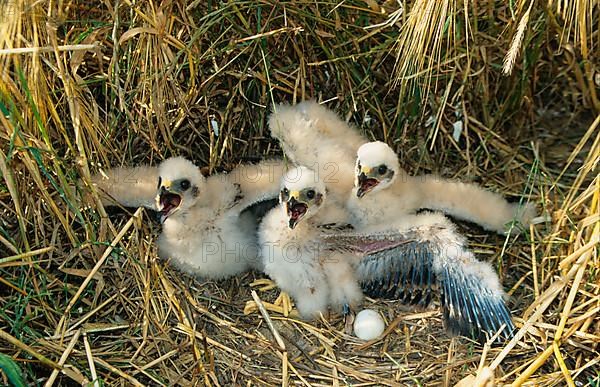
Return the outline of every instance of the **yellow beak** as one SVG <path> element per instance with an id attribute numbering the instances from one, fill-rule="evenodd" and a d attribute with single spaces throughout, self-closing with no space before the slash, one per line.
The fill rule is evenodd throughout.
<path id="1" fill-rule="evenodd" d="M 361 169 L 361 173 L 363 173 L 368 176 L 371 172 L 372 170 L 373 169 L 367 166 L 362 166 Z"/>
<path id="2" fill-rule="evenodd" d="M 163 180 L 158 188 L 157 193 L 155 199 L 157 209 L 160 211 L 162 210 L 163 206 L 161 203 L 161 198 L 162 194 L 166 191 L 169 191 L 172 185 L 172 182 L 167 180 Z"/>
<path id="3" fill-rule="evenodd" d="M 294 199 L 299 200 L 300 196 L 300 192 L 298 191 L 290 191 L 290 198 L 292 198 L 293 196 Z"/>

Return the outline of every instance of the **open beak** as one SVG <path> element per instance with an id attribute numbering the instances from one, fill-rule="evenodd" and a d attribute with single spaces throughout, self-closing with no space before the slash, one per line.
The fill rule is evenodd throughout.
<path id="1" fill-rule="evenodd" d="M 160 214 L 160 219 L 162 223 L 174 212 L 180 207 L 182 200 L 182 196 L 176 193 L 169 191 L 170 184 L 163 184 L 160 188 L 158 193 L 156 199 L 157 208 Z"/>
<path id="2" fill-rule="evenodd" d="M 293 196 L 291 196 L 286 203 L 286 210 L 289 220 L 289 225 L 288 223 L 290 229 L 294 229 L 302 217 L 306 214 L 308 207 L 306 203 L 300 202 Z"/>
<path id="3" fill-rule="evenodd" d="M 357 180 L 358 184 L 357 197 L 361 198 L 379 184 L 379 180 L 374 178 L 370 178 L 364 171 L 361 171 L 359 175 Z"/>

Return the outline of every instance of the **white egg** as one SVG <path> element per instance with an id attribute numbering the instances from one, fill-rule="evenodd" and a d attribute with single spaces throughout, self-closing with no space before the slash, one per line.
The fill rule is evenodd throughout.
<path id="1" fill-rule="evenodd" d="M 385 328 L 385 324 L 381 316 L 376 311 L 369 309 L 364 309 L 356 315 L 354 323 L 354 332 L 357 337 L 365 341 L 372 340 L 380 336 L 383 332 Z"/>

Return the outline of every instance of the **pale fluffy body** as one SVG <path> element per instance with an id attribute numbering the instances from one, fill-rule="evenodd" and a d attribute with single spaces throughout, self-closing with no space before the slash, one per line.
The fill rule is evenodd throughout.
<path id="1" fill-rule="evenodd" d="M 355 278 L 352 266 L 354 257 L 349 257 L 339 253 L 333 253 L 324 249 L 320 237 L 323 231 L 320 227 L 327 224 L 347 222 L 346 212 L 327 198 L 323 197 L 323 204 L 310 206 L 305 216 L 293 230 L 288 225 L 289 221 L 284 202 L 263 219 L 259 229 L 259 242 L 261 247 L 264 270 L 278 285 L 281 289 L 289 293 L 294 299 L 301 315 L 306 318 L 316 318 L 325 313 L 328 307 L 339 308 L 345 304 L 356 305 L 362 300 L 362 292 Z M 282 188 L 294 191 L 311 187 L 324 195 L 325 189 L 314 173 L 305 168 L 297 168 L 290 171 L 282 181 Z"/>
<path id="2" fill-rule="evenodd" d="M 255 230 L 240 221 L 239 216 L 242 209 L 235 198 L 240 194 L 238 187 L 219 176 L 206 178 L 199 194 L 201 198 L 191 205 L 176 212 L 164 221 L 162 232 L 158 240 L 159 254 L 163 259 L 168 259 L 182 270 L 209 278 L 222 278 L 238 274 L 258 265 L 259 259 Z M 184 174 L 190 173 L 183 170 Z"/>
<path id="3" fill-rule="evenodd" d="M 242 165 L 227 174 L 220 174 L 205 178 L 194 164 L 180 156 L 166 160 L 157 167 L 140 167 L 110 171 L 106 174 L 110 177 L 135 174 L 137 181 L 135 186 L 120 184 L 121 179 L 103 179 L 97 176 L 93 180 L 101 183 L 107 202 L 109 197 L 115 198 L 119 204 L 127 206 L 138 205 L 160 211 L 160 186 L 166 182 L 173 183 L 173 190 L 177 190 L 175 182 L 189 180 L 190 186 L 187 190 L 178 192 L 182 197 L 180 205 L 163 220 L 162 232 L 158 239 L 159 254 L 162 258 L 167 259 L 183 270 L 196 275 L 216 279 L 223 278 L 240 273 L 250 268 L 262 269 L 257 240 L 258 220 L 245 210 L 251 205 L 266 199 L 276 199 L 280 181 L 285 169 L 283 162 L 279 160 L 270 160 L 254 165 Z"/>

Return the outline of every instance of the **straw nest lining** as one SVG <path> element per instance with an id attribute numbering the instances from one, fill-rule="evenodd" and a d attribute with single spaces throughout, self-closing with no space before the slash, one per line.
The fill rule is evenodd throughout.
<path id="1" fill-rule="evenodd" d="M 0 25 L 1 94 L 0 201 L 0 296 L 0 351 L 13 356 L 29 382 L 66 384 L 100 379 L 106 384 L 227 385 L 235 384 L 388 385 L 451 385 L 484 364 L 494 367 L 498 384 L 527 382 L 532 385 L 597 384 L 599 363 L 598 210 L 598 141 L 597 54 L 597 2 L 577 2 L 578 8 L 566 8 L 562 1 L 547 7 L 521 2 L 515 7 L 420 0 L 400 6 L 394 2 L 177 2 L 3 2 L 4 19 Z M 69 188 L 76 179 L 110 166 L 155 163 L 171 155 L 184 155 L 212 171 L 280 153 L 267 134 L 266 119 L 271 103 L 299 101 L 308 98 L 321 100 L 373 138 L 385 140 L 398 150 L 403 166 L 414 173 L 436 172 L 448 177 L 476 181 L 511 198 L 530 197 L 550 219 L 517 238 L 504 239 L 467 226 L 463 229 L 479 257 L 494 263 L 511 295 L 510 303 L 517 325 L 526 327 L 519 343 L 492 349 L 445 335 L 438 310 L 414 311 L 390 302 L 369 299 L 364 305 L 380 310 L 392 328 L 382 341 L 365 344 L 345 334 L 342 319 L 335 315 L 322 322 L 306 323 L 270 309 L 271 328 L 256 309 L 243 313 L 253 289 L 268 308 L 279 292 L 261 285 L 262 274 L 251 273 L 219 283 L 186 277 L 156 258 L 154 242 L 160 226 L 142 209 L 108 214 L 99 206 L 82 209 Z M 509 77 L 500 73 L 505 58 L 513 71 Z"/>

